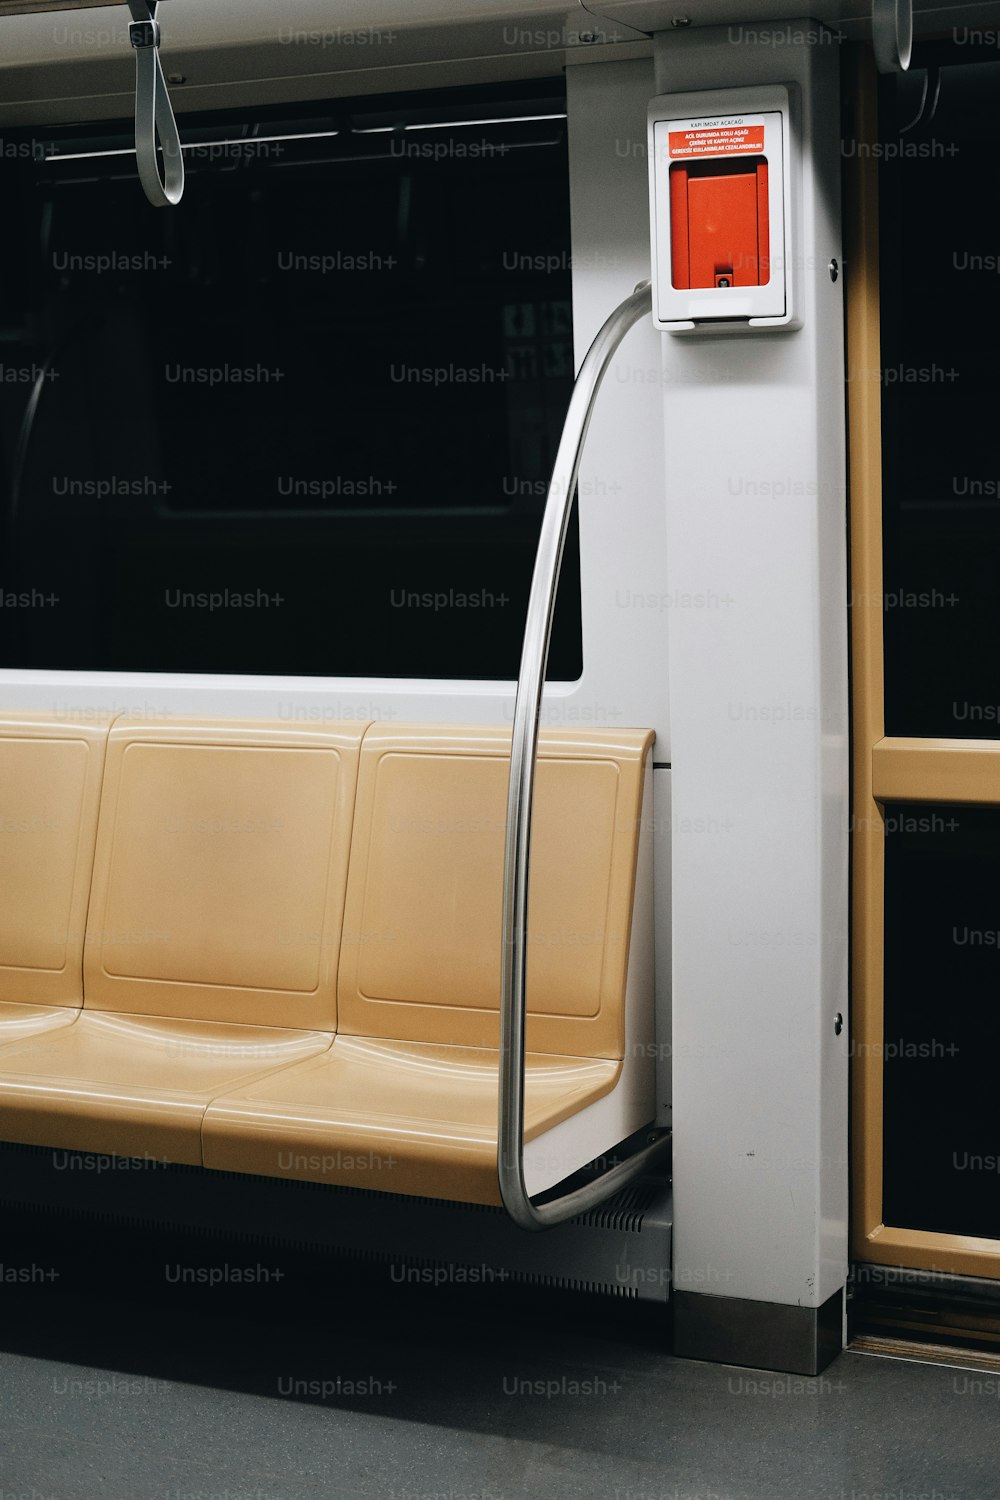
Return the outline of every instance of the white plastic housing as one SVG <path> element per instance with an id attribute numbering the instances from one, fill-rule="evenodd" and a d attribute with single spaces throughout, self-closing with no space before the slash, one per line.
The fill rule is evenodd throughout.
<path id="1" fill-rule="evenodd" d="M 749 330 L 796 327 L 793 242 L 793 193 L 795 169 L 789 90 L 782 86 L 769 86 L 661 96 L 651 101 L 648 120 L 648 148 L 653 280 L 653 317 L 657 328 L 676 333 Z M 768 171 L 769 280 L 760 286 L 675 287 L 672 280 L 670 169 L 689 154 L 677 138 L 692 135 L 701 137 L 689 157 L 702 161 L 736 159 L 750 151 L 767 159 Z"/>

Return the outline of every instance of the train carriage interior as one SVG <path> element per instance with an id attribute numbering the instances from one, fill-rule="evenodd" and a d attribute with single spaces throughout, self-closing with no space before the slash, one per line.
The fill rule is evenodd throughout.
<path id="1" fill-rule="evenodd" d="M 1000 465 L 998 455 L 1000 4 L 993 0 L 432 0 L 0 0 L 0 1500 L 591 1500 L 989 1500 L 1000 1495 L 1000 1021 Z"/>

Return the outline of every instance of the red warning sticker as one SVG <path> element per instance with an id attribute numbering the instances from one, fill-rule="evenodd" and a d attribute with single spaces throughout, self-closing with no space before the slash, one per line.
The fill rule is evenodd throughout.
<path id="1" fill-rule="evenodd" d="M 671 158 L 687 158 L 764 152 L 764 125 L 734 125 L 730 126 L 717 126 L 669 132 L 669 154 Z"/>

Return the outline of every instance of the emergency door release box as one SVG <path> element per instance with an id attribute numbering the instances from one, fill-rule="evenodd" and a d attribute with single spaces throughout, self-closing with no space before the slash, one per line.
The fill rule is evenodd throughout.
<path id="1" fill-rule="evenodd" d="M 725 331 L 795 326 L 790 266 L 791 144 L 788 89 L 775 86 L 667 96 L 652 100 L 649 117 L 649 145 L 654 321 L 659 328 L 672 332 Z"/>

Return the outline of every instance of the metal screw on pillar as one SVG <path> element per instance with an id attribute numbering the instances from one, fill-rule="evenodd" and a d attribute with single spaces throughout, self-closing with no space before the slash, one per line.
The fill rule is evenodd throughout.
<path id="1" fill-rule="evenodd" d="M 839 264 L 837 258 L 831 258 L 828 268 L 831 280 L 834 284 L 837 280 L 839 275 Z"/>
<path id="2" fill-rule="evenodd" d="M 839 1011 L 836 1015 L 834 1025 L 835 1035 L 841 1035 L 843 1028 L 843 1015 Z"/>

